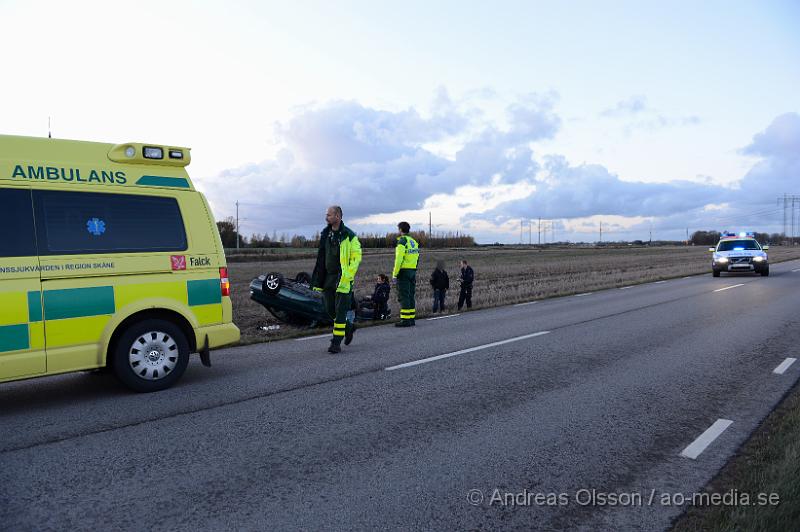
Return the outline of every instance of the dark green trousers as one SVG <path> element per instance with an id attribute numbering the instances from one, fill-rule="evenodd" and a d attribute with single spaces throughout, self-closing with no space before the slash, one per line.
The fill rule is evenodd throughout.
<path id="1" fill-rule="evenodd" d="M 400 316 L 402 320 L 415 320 L 415 300 L 416 278 L 416 270 L 412 269 L 401 269 L 398 274 L 397 279 L 398 298 L 401 307 Z"/>
<path id="2" fill-rule="evenodd" d="M 347 313 L 351 310 L 352 302 L 352 288 L 350 293 L 340 293 L 335 291 L 338 284 L 338 275 L 335 278 L 327 279 L 323 291 L 323 299 L 327 313 L 334 322 L 333 329 L 333 339 L 335 343 L 340 344 L 346 333 L 352 329 L 352 323 L 347 320 Z"/>

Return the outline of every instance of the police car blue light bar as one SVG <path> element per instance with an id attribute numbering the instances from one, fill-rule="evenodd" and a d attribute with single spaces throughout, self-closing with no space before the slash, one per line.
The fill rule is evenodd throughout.
<path id="1" fill-rule="evenodd" d="M 755 238 L 755 232 L 744 232 L 734 233 L 736 232 L 723 231 L 720 236 L 721 239 L 726 238 Z"/>

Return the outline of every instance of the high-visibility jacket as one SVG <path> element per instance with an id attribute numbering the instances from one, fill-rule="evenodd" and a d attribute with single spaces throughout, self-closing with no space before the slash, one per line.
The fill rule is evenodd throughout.
<path id="1" fill-rule="evenodd" d="M 392 276 L 397 277 L 401 269 L 412 269 L 416 270 L 419 258 L 419 245 L 413 238 L 407 235 L 401 235 L 397 240 L 397 244 L 395 252 L 395 262 Z"/>
<path id="2" fill-rule="evenodd" d="M 341 275 L 337 288 L 337 292 L 344 293 L 349 293 L 362 258 L 362 252 L 360 242 L 354 232 L 342 224 L 340 228 L 341 241 L 340 242 L 339 255 L 341 270 Z M 315 268 L 312 277 L 312 288 L 323 288 L 327 274 L 325 263 L 325 242 L 331 230 L 330 224 L 322 232 L 320 236 L 320 244 Z"/>

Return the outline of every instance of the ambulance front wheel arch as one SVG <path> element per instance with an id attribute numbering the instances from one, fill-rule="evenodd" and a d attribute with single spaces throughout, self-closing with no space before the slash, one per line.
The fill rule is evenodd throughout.
<path id="1" fill-rule="evenodd" d="M 118 379 L 136 392 L 151 392 L 166 389 L 179 380 L 187 367 L 191 348 L 186 334 L 179 325 L 167 319 L 154 317 L 130 322 L 115 341 L 109 355 L 109 362 Z"/>

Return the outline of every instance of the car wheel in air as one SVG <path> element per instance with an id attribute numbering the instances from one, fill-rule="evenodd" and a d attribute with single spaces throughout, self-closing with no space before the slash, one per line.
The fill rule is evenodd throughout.
<path id="1" fill-rule="evenodd" d="M 294 280 L 298 283 L 308 286 L 310 286 L 311 282 L 311 275 L 307 272 L 299 272 L 296 276 Z"/>
<path id="2" fill-rule="evenodd" d="M 275 272 L 271 272 L 266 275 L 262 287 L 264 292 L 271 294 L 277 294 L 280 290 L 284 283 L 284 279 L 282 274 Z"/>

